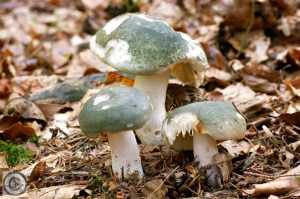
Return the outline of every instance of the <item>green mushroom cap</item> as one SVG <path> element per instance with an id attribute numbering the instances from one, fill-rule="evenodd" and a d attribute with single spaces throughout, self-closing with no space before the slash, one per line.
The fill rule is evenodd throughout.
<path id="1" fill-rule="evenodd" d="M 204 134 L 208 134 L 216 140 L 243 139 L 245 135 L 246 129 L 246 122 L 243 116 L 237 111 L 233 105 L 225 102 L 209 101 L 204 101 L 183 106 L 172 111 L 167 117 L 164 122 L 163 127 L 163 135 L 164 139 L 167 143 L 171 145 L 175 144 L 180 145 L 186 135 L 189 137 L 196 133 Z M 174 148 L 181 148 L 183 147 L 177 146 Z"/>
<path id="2" fill-rule="evenodd" d="M 130 130 L 134 130 L 142 127 L 148 120 L 152 112 L 152 106 L 148 96 L 140 90 L 130 87 L 120 86 L 118 87 L 113 87 L 102 90 L 96 94 L 91 97 L 83 106 L 80 112 L 79 117 L 79 121 L 80 127 L 84 134 L 90 138 L 94 138 L 98 137 L 101 133 L 113 133 Z"/>
<path id="3" fill-rule="evenodd" d="M 202 48 L 198 42 L 192 39 L 187 35 L 183 33 L 174 31 L 172 27 L 165 22 L 143 14 L 137 14 L 128 13 L 112 19 L 101 29 L 96 34 L 91 41 L 90 46 L 93 52 L 104 62 L 118 70 L 132 74 L 139 75 L 151 75 L 166 70 L 173 66 L 173 73 L 181 82 L 196 86 L 202 83 L 203 75 L 200 73 L 208 68 L 207 58 Z"/>

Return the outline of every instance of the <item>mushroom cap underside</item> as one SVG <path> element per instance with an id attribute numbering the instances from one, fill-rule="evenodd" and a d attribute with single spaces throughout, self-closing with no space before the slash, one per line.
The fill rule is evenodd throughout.
<path id="1" fill-rule="evenodd" d="M 172 27 L 165 22 L 143 14 L 137 14 L 128 13 L 112 19 L 101 29 L 96 34 L 92 39 L 90 45 L 93 52 L 104 62 L 118 70 L 128 73 L 138 75 L 151 75 L 172 68 L 175 76 L 184 83 L 199 87 L 203 80 L 203 76 L 202 72 L 208 68 L 208 64 L 206 56 L 201 46 L 197 41 L 193 40 L 187 35 L 183 33 L 174 31 Z"/>
<path id="2" fill-rule="evenodd" d="M 209 101 L 205 101 L 187 105 L 176 109 L 171 112 L 166 118 L 163 125 L 163 136 L 164 140 L 168 145 L 172 145 L 176 142 L 176 145 L 180 145 L 187 136 L 189 140 L 193 140 L 189 138 L 195 133 L 209 134 L 216 140 L 241 139 L 245 136 L 246 128 L 246 122 L 242 115 L 238 112 L 232 104 L 224 102 Z M 188 146 L 190 144 L 186 143 L 184 144 Z M 178 138 L 178 141 L 175 140 Z"/>
<path id="3" fill-rule="evenodd" d="M 152 106 L 149 97 L 143 92 L 135 88 L 122 86 L 113 87 L 102 90 L 91 97 L 83 106 L 80 112 L 79 117 L 79 122 L 81 130 L 89 137 L 94 138 L 98 136 L 103 133 L 114 133 L 122 131 L 133 130 L 140 128 L 148 121 L 152 112 Z"/>

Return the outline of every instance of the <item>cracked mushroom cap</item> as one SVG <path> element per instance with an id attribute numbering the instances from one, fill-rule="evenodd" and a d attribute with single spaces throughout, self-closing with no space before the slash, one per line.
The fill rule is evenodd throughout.
<path id="1" fill-rule="evenodd" d="M 183 106 L 172 111 L 166 118 L 163 125 L 163 136 L 164 142 L 168 145 L 172 145 L 172 148 L 179 150 L 193 150 L 192 141 L 192 137 L 194 133 L 208 134 L 212 136 L 215 140 L 219 140 L 240 139 L 244 138 L 246 130 L 246 122 L 243 116 L 237 111 L 233 105 L 225 102 L 209 101 L 204 101 Z"/>
<path id="2" fill-rule="evenodd" d="M 95 34 L 90 43 L 90 48 L 102 61 L 116 69 L 128 73 L 138 75 L 151 75 L 168 69 L 173 67 L 173 73 L 181 82 L 197 87 L 202 83 L 204 74 L 202 72 L 208 68 L 208 64 L 206 56 L 202 48 L 198 42 L 192 39 L 187 35 L 183 33 L 174 31 L 172 27 L 165 22 L 143 14 L 136 14 L 128 13 L 112 19 L 101 29 Z"/>
<path id="3" fill-rule="evenodd" d="M 123 131 L 139 129 L 148 121 L 152 112 L 152 106 L 148 96 L 141 91 L 137 89 L 130 87 L 120 86 L 118 87 L 113 87 L 102 90 L 96 94 L 91 97 L 83 106 L 80 112 L 79 117 L 79 121 L 80 127 L 84 134 L 90 138 L 94 138 L 98 137 L 101 133 L 115 133 Z"/>

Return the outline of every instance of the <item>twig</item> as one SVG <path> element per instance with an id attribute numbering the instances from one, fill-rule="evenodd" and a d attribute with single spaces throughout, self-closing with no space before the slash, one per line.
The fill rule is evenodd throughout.
<path id="1" fill-rule="evenodd" d="M 299 177 L 300 175 L 300 174 L 284 174 L 276 175 L 264 174 L 256 173 L 245 171 L 242 173 L 249 175 L 260 177 L 268 178 L 272 180 L 279 178 L 286 177 Z"/>
<path id="2" fill-rule="evenodd" d="M 173 171 L 172 169 L 172 172 L 166 176 L 166 177 L 160 185 L 146 198 L 149 199 L 150 199 L 153 194 L 161 187 L 172 174 L 181 166 L 177 166 Z"/>
<path id="3" fill-rule="evenodd" d="M 232 101 L 232 104 L 236 110 L 241 116 L 242 114 L 242 116 L 247 122 L 248 119 L 237 107 Z"/>

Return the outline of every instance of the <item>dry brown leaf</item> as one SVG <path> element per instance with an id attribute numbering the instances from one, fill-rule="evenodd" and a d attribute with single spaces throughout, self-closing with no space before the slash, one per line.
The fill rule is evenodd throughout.
<path id="1" fill-rule="evenodd" d="M 226 64 L 226 62 L 222 54 L 215 46 L 211 45 L 210 45 L 206 43 L 201 42 L 201 46 L 202 46 L 207 56 L 208 61 L 210 66 L 222 70 L 225 68 Z"/>
<path id="2" fill-rule="evenodd" d="M 281 177 L 275 180 L 262 184 L 256 184 L 254 194 L 259 195 L 280 195 L 285 194 L 299 188 L 300 186 L 299 180 L 300 174 L 300 166 L 296 166 L 298 167 L 294 168 L 285 174 L 288 175 L 295 175 L 293 176 Z"/>
<path id="3" fill-rule="evenodd" d="M 35 120 L 43 122 L 44 124 L 46 123 L 46 119 L 44 115 L 37 105 L 31 101 L 23 98 L 16 98 L 9 101 L 8 102 L 4 108 L 3 114 L 6 115 L 14 115 L 12 114 L 20 115 L 22 118 L 27 119 L 35 119 Z"/>
<path id="4" fill-rule="evenodd" d="M 267 37 L 263 35 L 258 34 L 253 37 L 250 44 L 248 48 L 245 49 L 246 54 L 245 56 L 249 58 L 250 58 L 250 63 L 255 64 L 260 63 L 267 60 L 268 58 L 267 51 L 269 48 L 271 44 L 270 38 Z"/>
<path id="5" fill-rule="evenodd" d="M 177 4 L 176 6 L 176 1 L 166 1 L 154 0 L 146 12 L 147 12 L 147 14 L 157 17 L 165 21 L 172 26 L 176 24 L 180 19 L 183 15 L 183 13 L 179 6 Z"/>
<path id="6" fill-rule="evenodd" d="M 74 197 L 74 196 L 78 195 L 81 190 L 86 188 L 86 185 L 63 185 L 61 186 L 55 186 L 47 187 L 39 189 L 29 191 L 27 194 L 24 194 L 25 197 L 32 198 L 52 199 L 69 199 Z"/>
<path id="7" fill-rule="evenodd" d="M 9 169 L 7 162 L 7 157 L 6 153 L 0 152 L 0 187 L 2 187 L 3 183 L 3 177 L 4 171 L 8 171 Z"/>
<path id="8" fill-rule="evenodd" d="M 18 86 L 17 85 L 17 84 L 12 82 L 12 81 L 5 79 L 0 79 L 0 98 L 5 98 L 9 96 L 15 89 L 14 87 Z"/>
<path id="9" fill-rule="evenodd" d="M 150 153 L 154 151 L 155 150 L 160 151 L 158 146 L 146 146 L 141 149 L 141 153 L 145 153 L 143 154 L 147 153 Z"/>
<path id="10" fill-rule="evenodd" d="M 300 87 L 299 85 L 300 79 L 296 79 L 298 80 L 292 82 L 288 80 L 284 80 L 284 82 L 288 89 L 291 91 L 293 95 L 300 97 Z"/>
<path id="11" fill-rule="evenodd" d="M 270 82 L 278 83 L 281 81 L 281 77 L 280 72 L 273 69 L 263 64 L 252 64 L 251 66 L 247 66 L 243 67 L 243 72 L 248 75 L 252 75 L 264 79 L 268 80 Z"/>
<path id="12" fill-rule="evenodd" d="M 277 92 L 277 90 L 278 84 L 269 82 L 268 80 L 264 79 L 251 75 L 244 75 L 244 80 L 246 85 L 252 88 L 254 91 L 269 94 L 276 94 Z"/>
<path id="13" fill-rule="evenodd" d="M 213 82 L 219 86 L 223 88 L 228 86 L 234 79 L 234 78 L 231 74 L 224 71 L 220 70 L 216 68 L 209 68 L 205 73 L 206 78 L 210 80 L 209 81 Z"/>
<path id="14" fill-rule="evenodd" d="M 279 118 L 280 118 L 285 121 L 293 125 L 300 126 L 300 112 L 296 112 L 294 113 L 286 113 L 280 114 Z"/>
<path id="15" fill-rule="evenodd" d="M 13 115 L 9 116 L 4 116 L 0 118 L 0 131 L 3 131 L 19 121 L 21 117 L 18 115 Z"/>
<path id="16" fill-rule="evenodd" d="M 0 152 L 0 170 L 1 172 L 6 170 L 10 170 L 9 169 L 7 162 L 7 154 L 2 152 Z M 2 181 L 2 178 L 1 179 Z"/>
<path id="17" fill-rule="evenodd" d="M 150 199 L 161 199 L 165 198 L 167 191 L 168 193 L 168 188 L 164 185 L 162 180 L 158 179 L 154 179 L 154 180 L 149 181 L 146 183 L 141 191 L 142 193 Z"/>
<path id="18" fill-rule="evenodd" d="M 36 162 L 31 165 L 25 169 L 21 171 L 25 176 L 29 177 L 36 165 L 40 162 L 45 161 L 47 165 L 46 164 L 47 168 L 55 168 L 57 165 L 57 161 L 59 158 L 63 158 L 70 155 L 70 151 L 61 151 L 55 154 L 51 154 L 45 157 L 41 158 L 39 162 Z"/>
<path id="19" fill-rule="evenodd" d="M 18 122 L 17 122 L 10 127 L 6 129 L 2 132 L 2 136 L 6 139 L 13 140 L 13 141 L 19 138 L 24 138 L 22 137 L 29 138 L 27 137 L 37 136 L 36 131 L 32 128 L 28 126 L 24 126 L 22 123 Z"/>
<path id="20" fill-rule="evenodd" d="M 37 102 L 36 104 L 40 109 L 42 111 L 46 118 L 52 118 L 54 114 L 59 112 L 61 110 L 65 108 L 70 108 L 70 107 L 66 105 L 56 104 L 51 104 L 39 103 Z"/>
<path id="21" fill-rule="evenodd" d="M 250 119 L 248 114 L 255 115 L 255 113 L 260 112 L 264 109 L 265 109 L 265 111 L 269 110 L 269 106 L 268 102 L 270 97 L 264 94 L 260 95 L 254 92 L 251 88 L 247 86 L 244 86 L 240 83 L 236 83 L 238 84 L 233 84 L 229 86 L 224 89 L 216 89 L 216 91 L 218 91 L 222 93 L 224 97 L 225 101 L 233 102 L 241 112 L 247 116 L 249 120 Z"/>
<path id="22" fill-rule="evenodd" d="M 134 80 L 130 78 L 128 78 L 118 74 L 119 73 L 112 72 L 108 72 L 105 78 L 103 83 L 107 84 L 111 84 L 116 82 L 120 82 L 123 85 L 127 86 L 132 87 L 134 83 Z"/>
<path id="23" fill-rule="evenodd" d="M 230 179 L 231 172 L 233 171 L 233 167 L 230 159 L 227 154 L 222 153 L 224 154 L 217 154 L 213 156 L 215 163 L 220 169 L 221 170 L 222 178 L 223 182 L 228 182 Z"/>
<path id="24" fill-rule="evenodd" d="M 251 146 L 248 142 L 244 141 L 240 141 L 229 140 L 221 142 L 218 144 L 225 148 L 229 155 L 231 159 L 236 158 L 242 155 L 249 153 Z"/>
<path id="25" fill-rule="evenodd" d="M 42 177 L 43 177 L 44 174 L 46 169 L 46 163 L 45 161 L 41 161 L 37 163 L 33 169 L 29 177 L 28 182 L 31 183 L 38 180 Z"/>

